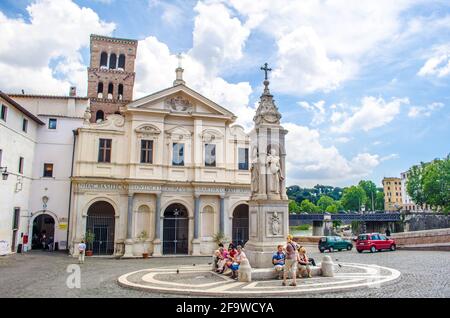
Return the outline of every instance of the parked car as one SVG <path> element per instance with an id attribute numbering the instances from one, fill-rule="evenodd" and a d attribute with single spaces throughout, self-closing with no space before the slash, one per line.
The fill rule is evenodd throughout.
<path id="1" fill-rule="evenodd" d="M 362 253 L 365 249 L 373 253 L 377 251 L 383 250 L 387 250 L 396 251 L 396 243 L 394 239 L 391 239 L 382 234 L 378 233 L 368 233 L 366 234 L 360 234 L 356 242 L 356 248 L 359 253 Z"/>
<path id="2" fill-rule="evenodd" d="M 345 249 L 350 251 L 353 247 L 353 245 L 350 241 L 342 239 L 341 237 L 337 236 L 324 236 L 326 237 L 321 237 L 318 244 L 319 251 L 322 253 L 327 250 L 332 253 L 334 250 L 342 251 L 341 250 Z"/>

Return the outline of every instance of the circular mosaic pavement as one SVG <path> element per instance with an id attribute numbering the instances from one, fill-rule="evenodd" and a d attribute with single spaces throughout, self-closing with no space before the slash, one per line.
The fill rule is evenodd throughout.
<path id="1" fill-rule="evenodd" d="M 336 268 L 335 277 L 326 277 L 316 276 L 312 278 L 297 278 L 297 287 L 281 286 L 281 280 L 261 280 L 248 283 L 236 281 L 227 276 L 214 273 L 209 265 L 186 266 L 146 269 L 124 274 L 118 278 L 119 286 L 164 294 L 172 294 L 206 296 L 252 296 L 278 296 L 299 295 L 307 293 L 319 293 L 345 291 L 360 288 L 378 288 L 387 283 L 392 282 L 400 277 L 400 272 L 394 269 L 373 265 L 350 263 L 340 263 Z"/>

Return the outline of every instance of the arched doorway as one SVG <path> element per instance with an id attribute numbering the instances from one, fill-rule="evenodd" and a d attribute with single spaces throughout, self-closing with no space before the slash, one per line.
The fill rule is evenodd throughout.
<path id="1" fill-rule="evenodd" d="M 89 230 L 94 233 L 94 241 L 92 245 L 87 247 L 92 249 L 94 255 L 110 255 L 114 253 L 114 243 L 115 221 L 115 211 L 113 206 L 109 203 L 105 201 L 97 201 L 90 206 L 87 213 L 87 218 L 86 231 Z"/>
<path id="2" fill-rule="evenodd" d="M 235 208 L 233 212 L 232 229 L 232 242 L 236 245 L 240 245 L 244 246 L 247 241 L 248 241 L 249 237 L 249 208 L 247 204 L 240 204 Z"/>
<path id="3" fill-rule="evenodd" d="M 48 249 L 49 243 L 54 243 L 55 225 L 55 220 L 51 215 L 47 214 L 40 214 L 33 220 L 32 243 L 32 249 Z"/>
<path id="4" fill-rule="evenodd" d="M 163 254 L 188 254 L 188 212 L 185 206 L 181 204 L 176 203 L 170 205 L 166 208 L 164 213 L 163 232 Z"/>

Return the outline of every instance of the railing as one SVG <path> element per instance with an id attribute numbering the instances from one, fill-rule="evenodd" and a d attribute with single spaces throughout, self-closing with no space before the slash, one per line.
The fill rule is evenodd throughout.
<path id="1" fill-rule="evenodd" d="M 400 213 L 356 213 L 350 214 L 339 213 L 335 214 L 330 214 L 332 221 L 362 221 L 385 222 L 395 222 L 401 220 Z M 302 223 L 316 221 L 324 221 L 324 214 L 289 214 L 289 225 L 298 225 Z"/>

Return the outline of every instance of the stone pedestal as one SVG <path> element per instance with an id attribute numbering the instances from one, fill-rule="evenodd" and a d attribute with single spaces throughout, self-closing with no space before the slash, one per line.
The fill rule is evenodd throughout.
<path id="1" fill-rule="evenodd" d="M 128 239 L 126 240 L 125 241 L 125 251 L 123 256 L 121 257 L 124 258 L 134 258 L 133 251 L 133 245 L 134 243 L 132 239 Z"/>
<path id="2" fill-rule="evenodd" d="M 238 272 L 238 281 L 241 282 L 251 282 L 252 280 L 252 269 L 247 259 L 244 259 L 240 264 Z"/>
<path id="3" fill-rule="evenodd" d="M 252 268 L 259 268 L 272 267 L 272 256 L 279 244 L 285 245 L 286 237 L 288 233 L 288 200 L 259 200 L 249 202 L 249 240 L 245 246 L 245 252 Z"/>
<path id="4" fill-rule="evenodd" d="M 162 243 L 160 239 L 155 239 L 153 242 L 153 252 L 152 256 L 158 256 L 156 257 L 162 256 Z"/>
<path id="5" fill-rule="evenodd" d="M 193 239 L 192 242 L 192 255 L 195 256 L 199 256 L 201 255 L 200 244 L 200 240 L 198 239 Z"/>
<path id="6" fill-rule="evenodd" d="M 334 264 L 330 256 L 324 256 L 322 260 L 321 267 L 321 272 L 323 277 L 334 277 Z"/>

